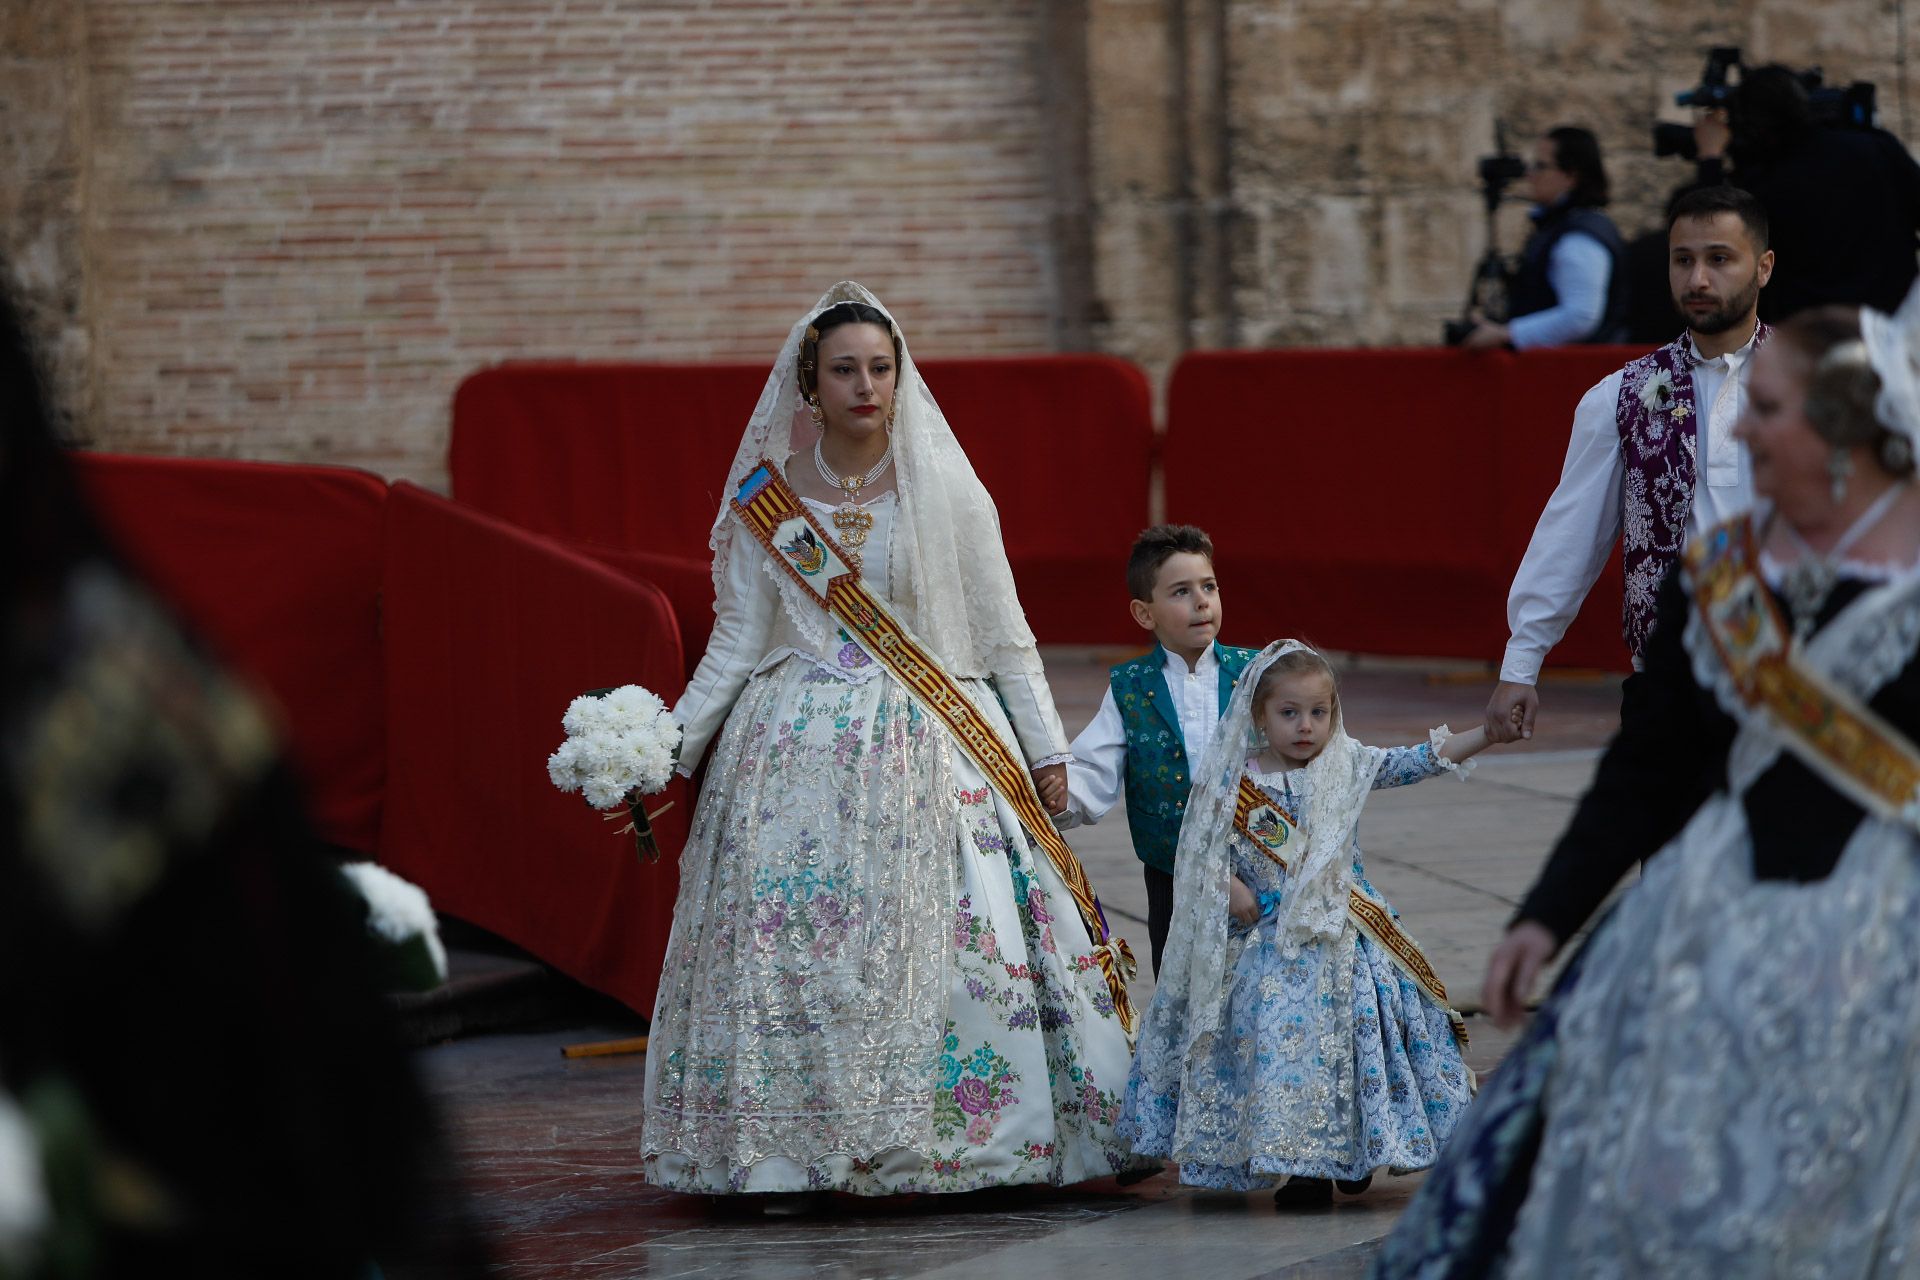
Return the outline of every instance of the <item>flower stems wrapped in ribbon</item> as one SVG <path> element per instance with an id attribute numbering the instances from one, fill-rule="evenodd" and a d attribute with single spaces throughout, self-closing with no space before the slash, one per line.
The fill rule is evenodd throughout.
<path id="1" fill-rule="evenodd" d="M 602 810 L 626 809 L 631 822 L 620 833 L 633 833 L 638 854 L 644 861 L 658 860 L 659 852 L 650 823 L 672 806 L 647 813 L 642 798 L 663 791 L 670 779 L 682 733 L 659 696 L 635 684 L 615 688 L 591 690 L 572 700 L 561 722 L 568 737 L 548 760 L 549 777 L 560 791 L 581 793 L 591 807 Z"/>

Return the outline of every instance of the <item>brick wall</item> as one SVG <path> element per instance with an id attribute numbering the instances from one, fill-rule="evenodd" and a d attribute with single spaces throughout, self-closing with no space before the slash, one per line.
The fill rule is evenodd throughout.
<path id="1" fill-rule="evenodd" d="M 94 436 L 117 449 L 343 462 L 440 483 L 449 397 L 461 376 L 487 362 L 516 357 L 770 359 L 795 315 L 842 275 L 864 280 L 897 310 L 919 352 L 1047 350 L 1055 328 L 1036 20 L 1021 1 L 916 0 L 875 6 L 860 0 L 416 0 L 412 2 L 88 0 L 94 176 L 87 237 L 97 290 Z"/>
<path id="2" fill-rule="evenodd" d="M 511 357 L 769 359 L 795 314 L 835 278 L 862 278 L 898 309 L 919 352 L 957 354 L 1095 347 L 1138 359 L 1158 378 L 1190 346 L 1427 343 L 1455 310 L 1484 241 L 1472 166 L 1504 119 L 1517 145 L 1556 122 L 1589 123 L 1603 138 L 1628 234 L 1650 225 L 1686 166 L 1648 155 L 1647 128 L 1697 76 L 1704 47 L 1717 43 L 1879 84 L 1885 122 L 1913 142 L 1920 104 L 1903 105 L 1905 0 L 1276 0 L 112 0 L 9 0 L 0 6 L 0 248 L 49 346 L 62 400 L 79 435 L 115 449 L 346 462 L 439 485 L 450 393 L 470 369 Z M 1521 243 L 1523 206 L 1503 210 L 1503 247 Z"/>

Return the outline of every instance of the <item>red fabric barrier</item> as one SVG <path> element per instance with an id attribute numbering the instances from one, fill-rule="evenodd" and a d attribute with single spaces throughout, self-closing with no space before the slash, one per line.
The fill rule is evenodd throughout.
<path id="1" fill-rule="evenodd" d="M 546 778 L 545 759 L 563 740 L 560 718 L 570 699 L 586 689 L 638 682 L 671 703 L 683 689 L 684 666 L 673 608 L 659 589 L 621 576 L 556 544 L 403 483 L 395 486 L 388 502 L 385 635 L 387 656 L 389 789 L 381 840 L 381 860 L 424 887 L 439 908 L 506 937 L 574 978 L 650 1015 L 677 889 L 677 861 L 690 816 L 687 790 L 678 780 L 661 799 L 677 802 L 657 825 L 664 857 L 653 866 L 638 863 L 631 842 L 577 797 L 557 791 Z"/>
<path id="2" fill-rule="evenodd" d="M 764 365 L 508 364 L 475 373 L 456 393 L 449 465 L 457 500 L 561 539 L 626 572 L 637 566 L 666 589 L 681 619 L 689 661 L 697 661 L 711 625 L 712 594 L 706 540 L 732 454 L 766 379 Z M 1030 621 L 1043 640 L 1128 642 L 1138 635 L 1125 610 L 1123 572 L 1126 547 L 1145 522 L 1153 436 L 1149 388 L 1138 368 L 1100 355 L 927 361 L 920 368 L 1000 510 L 1003 535 Z"/>
<path id="3" fill-rule="evenodd" d="M 323 838 L 368 854 L 376 850 L 386 769 L 379 601 L 386 482 L 347 469 L 76 453 L 82 481 L 130 560 L 227 663 L 251 679 L 279 707 L 294 761 L 307 780 L 312 816 Z"/>
<path id="4" fill-rule="evenodd" d="M 1498 659 L 1506 646 L 1506 591 L 1564 458 L 1573 407 L 1587 388 L 1638 351 L 1619 348 L 1588 348 L 1517 356 L 1428 349 L 1343 351 L 1311 350 L 1194 353 L 1182 359 L 1172 377 L 1163 459 L 1169 519 L 1199 523 L 1214 536 L 1228 610 L 1227 634 L 1247 644 L 1298 634 L 1332 648 L 1375 653 Z M 1556 664 L 1624 668 L 1618 570 L 1596 587 L 1567 641 L 1551 655 Z"/>
<path id="5" fill-rule="evenodd" d="M 1141 369 L 1115 357 L 1085 355 L 924 361 L 922 373 L 999 511 L 1004 541 L 1023 607 L 1037 636 L 1045 643 L 1138 643 L 1142 634 L 1128 612 L 1124 564 L 1134 537 L 1148 524 L 1154 441 L 1150 385 Z"/>

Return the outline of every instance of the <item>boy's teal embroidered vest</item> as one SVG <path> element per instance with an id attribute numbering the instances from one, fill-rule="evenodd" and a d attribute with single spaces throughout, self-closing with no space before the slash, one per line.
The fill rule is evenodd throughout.
<path id="1" fill-rule="evenodd" d="M 1126 808 L 1136 854 L 1146 865 L 1172 873 L 1179 832 L 1191 784 L 1188 753 L 1165 677 L 1166 652 L 1158 646 L 1151 652 L 1110 669 L 1110 685 L 1126 736 Z M 1219 707 L 1226 709 L 1236 680 L 1257 651 L 1214 644 L 1219 673 Z M 1205 744 L 1192 744 L 1195 752 L 1204 752 Z"/>

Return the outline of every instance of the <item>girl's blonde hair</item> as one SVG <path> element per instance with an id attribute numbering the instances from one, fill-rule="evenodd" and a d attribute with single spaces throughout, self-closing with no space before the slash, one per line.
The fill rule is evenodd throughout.
<path id="1" fill-rule="evenodd" d="M 1278 656 L 1263 672 L 1253 694 L 1251 708 L 1256 721 L 1261 714 L 1265 704 L 1273 695 L 1275 685 L 1279 679 L 1291 675 L 1314 673 L 1324 675 L 1332 685 L 1334 706 L 1337 711 L 1339 703 L 1339 683 L 1337 674 L 1325 658 L 1316 649 L 1310 647 L 1292 650 Z"/>

